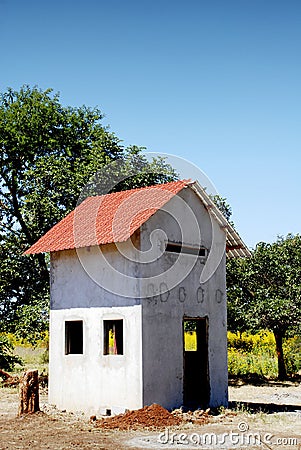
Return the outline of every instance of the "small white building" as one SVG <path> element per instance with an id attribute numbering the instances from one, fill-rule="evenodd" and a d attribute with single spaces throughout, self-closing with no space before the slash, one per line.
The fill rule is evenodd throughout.
<path id="1" fill-rule="evenodd" d="M 226 312 L 226 252 L 231 256 L 248 256 L 249 252 L 237 233 L 225 219 L 198 183 L 184 180 L 100 196 L 89 197 L 40 239 L 26 253 L 50 252 L 51 260 L 50 360 L 49 375 L 49 401 L 59 408 L 71 411 L 81 411 L 92 414 L 113 414 L 157 403 L 169 409 L 185 404 L 192 407 L 228 405 Z"/>

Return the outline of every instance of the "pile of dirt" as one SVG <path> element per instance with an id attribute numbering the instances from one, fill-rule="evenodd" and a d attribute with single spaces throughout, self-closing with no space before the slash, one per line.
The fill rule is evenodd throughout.
<path id="1" fill-rule="evenodd" d="M 160 428 L 182 424 L 182 418 L 177 417 L 161 406 L 157 404 L 153 404 L 150 406 L 146 406 L 138 410 L 130 411 L 113 417 L 97 420 L 96 426 L 106 429 L 135 430 L 142 428 Z"/>

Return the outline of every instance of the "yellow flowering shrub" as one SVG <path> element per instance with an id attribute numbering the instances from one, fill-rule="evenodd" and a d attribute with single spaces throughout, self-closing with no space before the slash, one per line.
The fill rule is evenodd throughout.
<path id="1" fill-rule="evenodd" d="M 278 371 L 278 365 L 277 360 L 275 339 L 273 333 L 267 330 L 262 330 L 257 333 L 252 334 L 248 332 L 236 333 L 228 332 L 228 368 L 230 376 L 236 376 L 252 374 L 273 378 L 277 377 Z M 301 336 L 296 336 L 290 338 L 284 339 L 283 346 L 285 360 L 288 374 L 293 374 L 298 372 L 301 368 Z"/>
<path id="2" fill-rule="evenodd" d="M 12 333 L 1 333 L 3 334 L 8 338 L 11 344 L 15 347 L 23 347 L 28 348 L 33 347 L 31 343 L 30 343 L 25 339 L 19 339 Z M 35 347 L 42 348 L 48 348 L 49 342 L 49 332 L 45 331 L 42 336 L 37 342 Z"/>

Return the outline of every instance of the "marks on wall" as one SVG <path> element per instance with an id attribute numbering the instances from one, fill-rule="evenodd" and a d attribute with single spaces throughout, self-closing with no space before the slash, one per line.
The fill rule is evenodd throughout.
<path id="1" fill-rule="evenodd" d="M 189 302 L 196 303 L 201 305 L 209 298 L 204 288 L 200 286 L 195 290 L 195 294 L 190 296 L 187 292 L 187 288 L 183 286 L 177 288 L 172 290 L 172 295 L 166 283 L 161 283 L 158 290 L 154 284 L 150 283 L 147 287 L 148 301 L 149 304 L 157 305 L 158 302 L 165 303 L 175 298 L 181 303 Z M 217 289 L 210 298 L 218 304 L 224 303 L 225 299 L 225 294 L 221 289 Z"/>

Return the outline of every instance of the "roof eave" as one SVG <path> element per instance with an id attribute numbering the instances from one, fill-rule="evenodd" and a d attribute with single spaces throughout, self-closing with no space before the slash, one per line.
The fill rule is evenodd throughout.
<path id="1" fill-rule="evenodd" d="M 189 187 L 198 195 L 208 212 L 218 223 L 221 228 L 225 231 L 226 235 L 226 246 L 227 256 L 232 257 L 250 257 L 251 253 L 250 251 L 237 232 L 233 227 L 227 220 L 222 213 L 209 196 L 199 183 L 197 180 L 193 183 L 189 184 Z"/>

